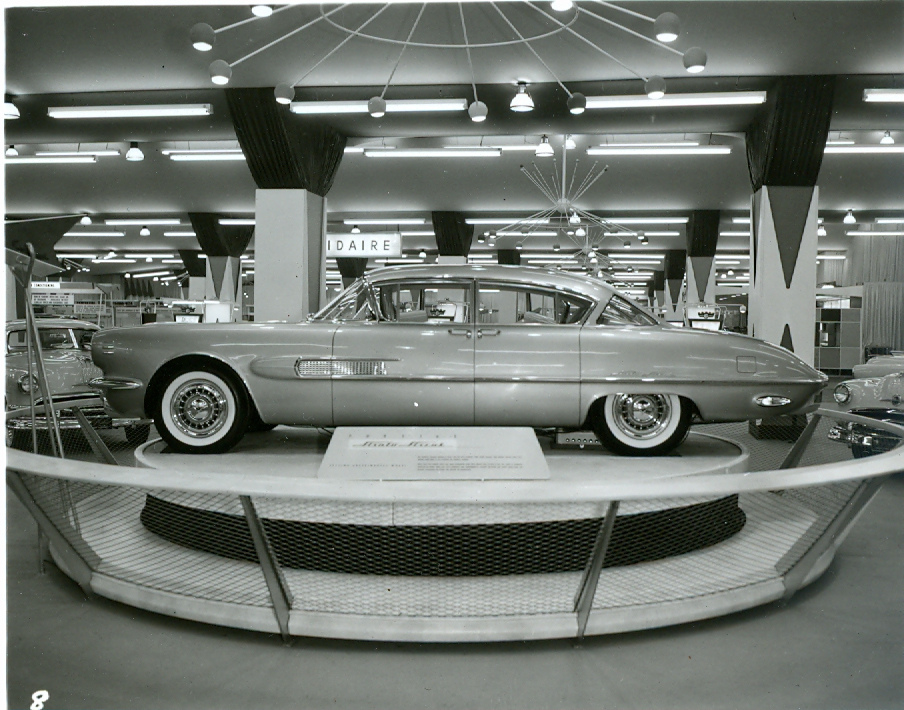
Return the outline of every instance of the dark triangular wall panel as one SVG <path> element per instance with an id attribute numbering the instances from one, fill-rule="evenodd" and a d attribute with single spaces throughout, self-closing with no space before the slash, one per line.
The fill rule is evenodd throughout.
<path id="1" fill-rule="evenodd" d="M 789 325 L 785 324 L 783 333 L 781 338 L 780 345 L 785 348 L 794 353 L 794 347 Z"/>
<path id="2" fill-rule="evenodd" d="M 698 296 L 701 300 L 706 293 L 706 289 L 713 266 L 714 257 L 710 256 L 692 256 L 690 259 L 692 270 L 691 278 L 694 278 Z"/>
<path id="3" fill-rule="evenodd" d="M 814 188 L 810 187 L 771 189 L 769 195 L 772 216 L 786 288 L 790 288 L 798 258 L 808 214 L 813 195 Z"/>
<path id="4" fill-rule="evenodd" d="M 221 294 L 228 257 L 220 256 L 208 256 L 208 267 L 210 275 L 213 281 L 214 288 L 217 298 L 222 298 Z"/>

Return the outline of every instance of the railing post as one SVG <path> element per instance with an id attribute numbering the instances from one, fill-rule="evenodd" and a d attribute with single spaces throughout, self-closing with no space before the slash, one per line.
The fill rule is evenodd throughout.
<path id="1" fill-rule="evenodd" d="M 786 572 L 782 579 L 785 590 L 782 600 L 788 600 L 802 587 L 806 578 L 821 557 L 831 546 L 839 535 L 850 525 L 878 491 L 886 477 L 867 479 L 860 484 L 823 533 L 791 569 Z"/>
<path id="2" fill-rule="evenodd" d="M 782 470 L 796 467 L 799 463 L 822 417 L 819 413 L 814 413 L 807 425 L 779 467 L 779 470 Z"/>
<path id="3" fill-rule="evenodd" d="M 290 640 L 289 627 L 289 616 L 293 599 L 265 531 L 250 497 L 241 494 L 240 498 L 258 559 L 270 594 L 274 612 L 284 643 L 288 644 Z"/>
<path id="4" fill-rule="evenodd" d="M 119 465 L 117 460 L 110 451 L 79 407 L 73 406 L 71 409 L 76 417 L 89 444 L 96 455 L 105 463 L 111 465 Z"/>
<path id="5" fill-rule="evenodd" d="M 611 501 L 596 537 L 592 552 L 584 571 L 574 601 L 574 610 L 577 615 L 578 628 L 576 637 L 579 641 L 583 639 L 596 590 L 614 528 L 619 505 L 619 501 Z"/>

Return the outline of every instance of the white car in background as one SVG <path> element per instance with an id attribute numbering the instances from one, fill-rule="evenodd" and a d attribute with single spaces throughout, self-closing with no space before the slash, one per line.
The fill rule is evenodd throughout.
<path id="1" fill-rule="evenodd" d="M 876 378 L 895 373 L 904 372 L 904 352 L 897 352 L 893 351 L 891 355 L 883 355 L 870 358 L 866 363 L 854 366 L 853 371 L 854 378 Z"/>
<path id="2" fill-rule="evenodd" d="M 833 398 L 839 406 L 850 413 L 904 426 L 904 372 L 899 371 L 882 377 L 859 378 L 843 382 L 836 386 L 833 392 Z M 850 445 L 855 458 L 884 452 L 896 447 L 900 438 L 889 432 L 871 428 L 865 424 L 843 423 L 835 426 L 829 432 L 829 439 Z"/>

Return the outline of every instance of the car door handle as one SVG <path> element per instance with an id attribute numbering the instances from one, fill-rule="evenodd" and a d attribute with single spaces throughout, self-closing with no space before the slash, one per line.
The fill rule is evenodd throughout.
<path id="1" fill-rule="evenodd" d="M 502 330 L 496 329 L 478 329 L 477 333 L 477 337 L 481 338 L 486 335 L 487 336 L 495 336 L 500 334 Z"/>
<path id="2" fill-rule="evenodd" d="M 471 330 L 466 328 L 451 328 L 447 330 L 449 334 L 459 336 L 463 335 L 467 338 L 470 339 L 472 336 Z"/>

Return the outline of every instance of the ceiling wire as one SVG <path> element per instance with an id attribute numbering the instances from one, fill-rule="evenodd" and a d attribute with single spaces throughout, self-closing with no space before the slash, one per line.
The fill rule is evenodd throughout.
<path id="1" fill-rule="evenodd" d="M 382 14 L 390 5 L 386 4 L 358 27 L 358 29 L 353 31 L 335 47 L 315 64 L 297 80 L 292 85 L 295 86 L 299 84 L 325 61 L 352 39 L 359 35 L 360 31 Z M 347 7 L 347 4 L 342 7 Z"/>
<path id="2" fill-rule="evenodd" d="M 566 93 L 570 99 L 572 94 L 559 79 L 555 73 L 546 63 L 517 29 L 511 21 L 504 15 L 495 2 L 490 1 L 490 4 L 499 14 L 517 36 L 522 40 L 524 44 L 536 58 L 548 71 L 559 85 Z"/>
<path id="3" fill-rule="evenodd" d="M 471 75 L 471 81 L 474 97 L 474 102 L 478 101 L 475 76 L 472 61 L 467 31 L 463 11 L 462 3 L 459 1 L 458 6 L 462 27 L 466 53 Z"/>
<path id="4" fill-rule="evenodd" d="M 392 80 L 411 39 L 420 21 L 427 6 L 427 2 L 424 2 L 421 7 L 412 27 L 395 63 L 388 79 L 380 95 L 380 98 L 384 98 L 386 92 Z"/>

